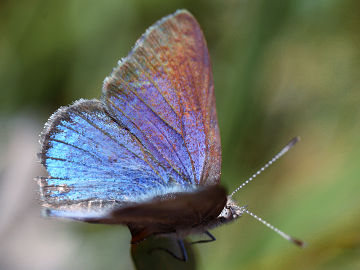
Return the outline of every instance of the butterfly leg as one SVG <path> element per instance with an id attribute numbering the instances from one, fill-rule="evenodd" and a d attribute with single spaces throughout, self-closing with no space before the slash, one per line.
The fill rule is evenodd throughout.
<path id="1" fill-rule="evenodd" d="M 192 244 L 206 243 L 214 241 L 217 239 L 208 231 L 207 231 L 204 233 L 210 237 L 210 239 L 206 240 L 201 240 L 189 243 Z"/>
<path id="2" fill-rule="evenodd" d="M 182 259 L 183 257 L 182 261 L 186 262 L 188 260 L 188 256 L 186 250 L 186 248 L 185 248 L 183 240 L 180 240 L 179 238 L 178 242 L 182 255 Z"/>
<path id="3" fill-rule="evenodd" d="M 169 249 L 160 247 L 154 248 L 149 251 L 149 253 L 151 253 L 155 251 L 160 250 L 164 251 L 176 259 L 181 261 L 186 262 L 188 260 L 188 256 L 186 250 L 183 240 L 179 239 L 178 238 L 177 242 L 179 246 L 181 253 L 181 257 L 177 255 Z"/>

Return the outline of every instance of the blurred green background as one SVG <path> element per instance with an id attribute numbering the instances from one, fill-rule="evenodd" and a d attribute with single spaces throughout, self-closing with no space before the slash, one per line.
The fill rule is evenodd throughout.
<path id="1" fill-rule="evenodd" d="M 48 220 L 41 217 L 36 184 L 32 177 L 45 174 L 36 158 L 38 135 L 49 115 L 59 107 L 80 98 L 100 98 L 102 82 L 120 58 L 126 56 L 138 37 L 155 21 L 179 8 L 186 8 L 195 15 L 204 31 L 212 60 L 223 151 L 223 165 L 222 184 L 231 191 L 269 159 L 293 136 L 298 135 L 303 139 L 294 149 L 254 182 L 237 194 L 236 198 L 241 205 L 248 204 L 250 209 L 279 228 L 306 241 L 308 245 L 304 250 L 298 249 L 250 217 L 244 216 L 235 223 L 211 231 L 217 238 L 216 242 L 195 247 L 198 269 L 360 269 L 360 31 L 360 2 L 356 0 L 252 0 L 150 1 L 142 0 L 72 1 L 19 0 L 0 2 L 0 269 L 133 269 L 129 248 L 130 234 L 126 228 Z"/>

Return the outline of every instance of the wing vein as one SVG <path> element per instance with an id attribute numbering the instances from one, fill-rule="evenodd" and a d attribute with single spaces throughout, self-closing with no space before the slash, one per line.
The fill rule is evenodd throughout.
<path id="1" fill-rule="evenodd" d="M 74 148 L 84 152 L 85 153 L 86 153 L 99 161 L 101 161 L 101 159 L 100 158 L 93 154 L 89 151 L 80 147 L 74 145 L 58 139 L 50 138 L 49 137 L 49 141 L 54 141 L 62 144 L 67 145 Z"/>

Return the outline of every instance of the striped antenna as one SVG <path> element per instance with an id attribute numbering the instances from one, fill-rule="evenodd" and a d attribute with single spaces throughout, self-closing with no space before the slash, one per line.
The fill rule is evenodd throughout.
<path id="1" fill-rule="evenodd" d="M 300 137 L 295 137 L 284 147 L 283 147 L 279 153 L 278 153 L 269 161 L 259 170 L 255 173 L 248 179 L 244 182 L 230 194 L 230 198 L 237 192 L 245 186 L 255 178 L 259 175 L 272 164 L 276 161 L 293 147 L 300 139 Z"/>
<path id="2" fill-rule="evenodd" d="M 285 239 L 293 243 L 302 248 L 303 248 L 307 245 L 304 242 L 298 239 L 292 237 L 275 227 L 266 221 L 259 217 L 253 213 L 246 209 L 243 209 L 243 211 L 262 223 L 267 227 L 269 228 L 278 234 Z"/>

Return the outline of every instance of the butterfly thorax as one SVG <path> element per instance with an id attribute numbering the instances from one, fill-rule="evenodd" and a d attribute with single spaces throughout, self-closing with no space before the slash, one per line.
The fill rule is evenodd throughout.
<path id="1" fill-rule="evenodd" d="M 229 196 L 225 205 L 222 211 L 217 217 L 212 219 L 208 219 L 204 218 L 202 222 L 194 224 L 191 226 L 180 226 L 176 228 L 173 232 L 164 233 L 160 233 L 159 235 L 168 236 L 174 236 L 181 239 L 193 234 L 201 234 L 216 227 L 230 222 L 235 220 L 239 217 L 244 213 L 245 207 L 239 207 Z"/>
<path id="2" fill-rule="evenodd" d="M 239 207 L 231 198 L 226 196 L 226 190 L 220 186 L 216 185 L 200 189 L 196 192 L 188 193 L 180 193 L 172 194 L 171 199 L 151 201 L 147 204 L 142 206 L 140 222 L 135 221 L 128 224 L 133 236 L 132 243 L 136 243 L 141 241 L 151 235 L 174 236 L 178 238 L 184 238 L 189 235 L 194 234 L 200 234 L 205 232 L 220 225 L 228 223 L 238 218 L 244 211 L 245 207 Z M 151 212 L 151 218 L 145 220 L 145 216 L 149 215 Z M 153 209 L 157 209 L 152 213 Z M 132 212 L 136 209 L 132 209 Z"/>

